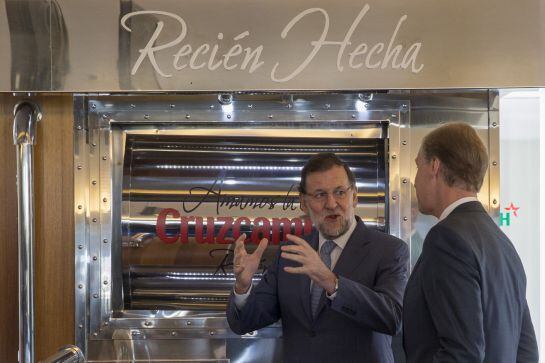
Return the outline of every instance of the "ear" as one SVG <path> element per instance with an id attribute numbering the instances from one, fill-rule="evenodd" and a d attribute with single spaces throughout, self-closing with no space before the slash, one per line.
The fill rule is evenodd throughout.
<path id="1" fill-rule="evenodd" d="M 357 206 L 358 200 L 357 194 L 358 194 L 357 188 L 355 185 L 353 188 L 353 207 L 355 208 Z"/>
<path id="2" fill-rule="evenodd" d="M 302 211 L 306 214 L 308 214 L 308 207 L 307 207 L 305 199 L 303 194 L 301 192 L 299 195 L 300 207 Z"/>
<path id="3" fill-rule="evenodd" d="M 433 157 L 431 161 L 431 167 L 433 175 L 437 177 L 439 176 L 441 166 L 441 162 L 438 158 L 434 157 Z"/>

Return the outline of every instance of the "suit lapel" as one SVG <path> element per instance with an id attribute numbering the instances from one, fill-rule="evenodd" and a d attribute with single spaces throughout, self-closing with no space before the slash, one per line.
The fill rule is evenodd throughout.
<path id="1" fill-rule="evenodd" d="M 337 275 L 350 276 L 354 269 L 361 263 L 363 259 L 369 252 L 366 246 L 369 242 L 367 238 L 369 234 L 367 228 L 359 218 L 358 223 L 354 231 L 349 239 L 338 260 L 333 271 Z"/>
<path id="2" fill-rule="evenodd" d="M 333 270 L 335 275 L 340 276 L 349 277 L 352 273 L 362 262 L 369 251 L 365 246 L 369 243 L 366 239 L 368 235 L 367 227 L 366 227 L 361 219 L 357 218 L 357 225 L 349 239 L 338 260 Z M 322 295 L 317 309 L 316 318 L 317 319 L 319 315 L 326 305 L 327 298 L 324 291 Z M 310 306 L 310 293 L 309 296 L 309 301 L 308 305 Z"/>

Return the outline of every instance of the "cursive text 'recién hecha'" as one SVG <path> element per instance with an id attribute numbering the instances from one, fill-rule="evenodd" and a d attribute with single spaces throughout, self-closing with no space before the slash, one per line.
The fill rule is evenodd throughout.
<path id="1" fill-rule="evenodd" d="M 228 41 L 235 43 L 229 49 L 222 49 L 221 42 L 227 39 L 222 32 L 218 33 L 216 42 L 197 44 L 183 43 L 188 33 L 187 23 L 181 16 L 168 12 L 156 10 L 137 11 L 128 13 L 121 18 L 121 26 L 128 32 L 132 31 L 128 24 L 129 19 L 144 15 L 153 16 L 156 20 L 155 29 L 143 48 L 138 50 L 139 54 L 131 69 L 131 74 L 136 75 L 144 61 L 148 61 L 158 75 L 168 78 L 175 72 L 204 69 L 209 71 L 224 70 L 228 71 L 239 70 L 251 74 L 263 68 L 269 74 L 272 81 L 282 83 L 295 79 L 319 54 L 321 50 L 327 47 L 335 47 L 337 51 L 336 70 L 341 73 L 346 67 L 353 69 L 383 70 L 387 69 L 404 70 L 417 74 L 423 70 L 425 64 L 417 62 L 422 46 L 421 42 L 403 44 L 397 41 L 403 24 L 407 19 L 407 15 L 400 16 L 388 40 L 372 44 L 364 42 L 355 43 L 351 40 L 359 25 L 370 10 L 370 4 L 365 4 L 346 32 L 344 38 L 339 40 L 332 40 L 328 38 L 330 27 L 330 18 L 327 11 L 319 7 L 304 9 L 288 22 L 279 34 L 279 43 L 291 37 L 297 38 L 297 25 L 310 17 L 318 17 L 321 25 L 308 47 L 302 44 L 300 49 L 310 48 L 295 65 L 285 66 L 279 60 L 271 61 L 270 71 L 266 69 L 270 56 L 267 56 L 265 46 L 254 41 L 252 46 L 243 44 L 251 39 L 251 32 L 245 29 Z M 171 18 L 180 30 L 169 29 L 168 35 L 176 34 L 175 38 L 159 42 L 159 38 L 165 30 L 165 23 L 161 17 Z M 172 60 L 169 66 L 158 62 L 157 58 L 161 52 L 170 52 Z M 161 39 L 166 37 L 164 33 Z"/>

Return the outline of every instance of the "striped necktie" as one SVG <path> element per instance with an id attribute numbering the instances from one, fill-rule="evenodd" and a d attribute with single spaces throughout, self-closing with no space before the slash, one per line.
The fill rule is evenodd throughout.
<path id="1" fill-rule="evenodd" d="M 332 240 L 326 240 L 320 249 L 320 256 L 325 265 L 331 270 L 331 253 L 333 249 L 338 245 Z M 319 303 L 323 290 L 317 283 L 313 283 L 311 291 L 311 306 L 313 317 L 316 315 Z"/>

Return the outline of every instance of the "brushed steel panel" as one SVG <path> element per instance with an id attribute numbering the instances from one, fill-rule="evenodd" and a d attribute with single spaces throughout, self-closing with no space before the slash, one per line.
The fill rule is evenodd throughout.
<path id="1" fill-rule="evenodd" d="M 367 163 L 368 157 L 356 158 L 364 177 L 359 183 L 362 215 L 374 215 L 378 226 L 392 226 L 391 232 L 407 240 L 414 224 L 418 228 L 428 223 L 422 215 L 412 219 L 413 199 L 409 192 L 415 171 L 413 162 L 423 136 L 443 121 L 465 121 L 475 127 L 492 152 L 494 135 L 489 131 L 494 102 L 487 90 L 414 92 L 392 91 L 384 95 L 377 94 L 364 110 L 356 108 L 357 94 L 268 95 L 234 95 L 231 110 L 224 110 L 215 95 L 112 95 L 89 95 L 78 99 L 87 110 L 76 115 L 76 161 L 83 161 L 83 182 L 77 178 L 76 201 L 88 198 L 81 211 L 76 207 L 76 237 L 89 240 L 76 253 L 76 282 L 88 275 L 90 286 L 103 290 L 103 276 L 110 273 L 112 284 L 97 300 L 76 288 L 77 302 L 85 298 L 89 308 L 77 308 L 77 321 L 84 321 L 87 312 L 90 324 L 83 329 L 91 361 L 114 361 L 119 358 L 159 361 L 219 361 L 229 359 L 242 362 L 257 356 L 274 360 L 280 353 L 281 326 L 277 324 L 241 338 L 229 330 L 222 308 L 231 278 L 229 270 L 219 278 L 213 275 L 208 289 L 183 275 L 192 271 L 199 278 L 208 278 L 211 271 L 189 266 L 189 270 L 183 268 L 187 249 L 177 255 L 170 250 L 157 247 L 154 226 L 158 209 L 174 205 L 180 209 L 180 199 L 192 185 L 208 178 L 215 166 L 269 166 L 270 178 L 260 179 L 251 176 L 251 170 L 267 173 L 267 169 L 233 169 L 238 175 L 239 187 L 258 195 L 270 195 L 263 192 L 286 189 L 278 185 L 299 179 L 289 173 L 283 178 L 275 174 L 283 164 L 267 162 L 262 156 L 275 151 L 281 157 L 307 155 L 324 148 L 324 141 L 335 141 L 335 151 L 358 149 L 358 140 L 388 138 L 389 145 L 378 152 L 386 161 Z M 292 141 L 264 146 L 264 142 L 244 146 L 258 150 L 227 149 L 225 141 L 242 140 L 250 135 L 252 139 L 269 140 L 279 139 Z M 121 290 L 122 261 L 128 249 L 133 263 L 125 265 L 132 275 L 135 290 Z M 123 297 L 128 291 L 138 296 L 132 308 L 124 310 Z M 495 190 L 491 175 L 488 186 L 479 196 L 484 201 Z M 175 262 L 165 266 L 150 258 L 155 255 L 162 258 L 169 257 Z M 137 160 L 127 164 L 125 151 L 129 144 Z M 187 357 L 180 349 L 191 342 L 198 342 Z M 208 257 L 209 250 L 191 251 L 195 259 Z M 379 168 L 371 166 L 384 163 L 383 174 L 369 181 Z M 204 214 L 216 215 L 215 204 L 203 208 Z M 206 308 L 195 297 L 215 301 Z M 399 197 L 397 206 L 391 206 L 390 199 L 396 192 Z M 167 226 L 177 226 L 171 215 L 166 222 Z M 297 149 L 297 142 L 307 147 L 307 153 Z M 96 215 L 100 226 L 95 230 L 92 218 Z M 174 281 L 175 290 L 169 290 L 167 280 Z M 97 267 L 92 261 L 95 252 L 99 255 Z M 411 108 L 405 112 L 401 107 L 405 101 Z M 193 301 L 194 307 L 187 308 L 187 301 Z M 126 184 L 128 174 L 135 180 Z M 123 165 L 132 167 L 129 172 L 123 170 Z M 220 163 L 206 162 L 210 160 L 224 160 Z M 82 159 L 87 147 L 91 151 Z M 92 180 L 97 180 L 96 193 Z M 171 168 L 156 168 L 159 164 Z"/>
<path id="2" fill-rule="evenodd" d="M 364 3 L 352 0 L 344 2 L 342 8 L 326 0 L 298 2 L 284 0 L 273 2 L 218 2 L 213 0 L 163 1 L 141 0 L 99 3 L 69 0 L 2 0 L 1 23 L 9 26 L 0 26 L 0 44 L 4 52 L 0 64 L 0 91 L 118 92 L 123 91 L 218 91 L 408 89 L 539 87 L 545 83 L 543 38 L 545 30 L 535 24 L 542 24 L 544 15 L 539 1 L 519 3 L 506 0 L 460 1 L 448 4 L 421 0 L 393 7 L 379 1 Z"/>
<path id="3" fill-rule="evenodd" d="M 50 28 L 52 24 L 62 23 L 62 15 L 60 19 L 57 12 L 51 13 L 52 8 L 58 9 L 58 5 L 55 1 L 41 0 L 24 0 L 20 1 L 10 0 L 5 0 L 5 16 L 0 23 L 8 24 L 9 45 L 5 44 L 6 36 L 5 32 L 0 38 L 4 39 L 5 48 L 2 48 L 2 59 L 6 53 L 8 59 L 12 60 L 8 64 L 4 63 L 1 72 L 8 70 L 10 75 L 9 82 L 0 86 L 0 90 L 25 91 L 46 91 L 52 89 L 52 81 L 51 62 L 53 57 L 57 60 L 60 55 L 52 53 Z M 67 66 L 66 59 L 59 61 L 63 62 L 63 67 Z"/>

